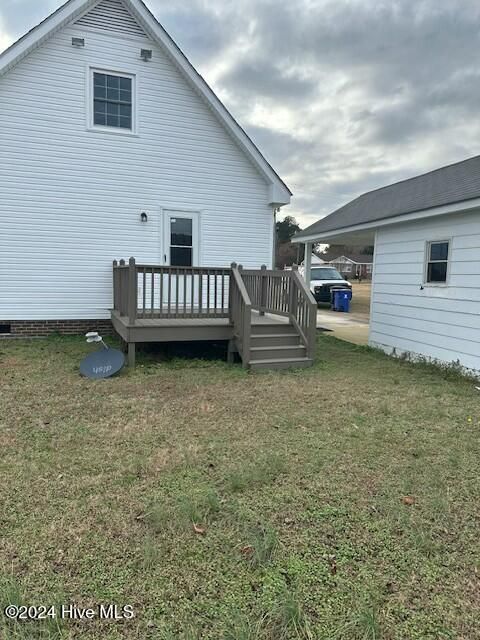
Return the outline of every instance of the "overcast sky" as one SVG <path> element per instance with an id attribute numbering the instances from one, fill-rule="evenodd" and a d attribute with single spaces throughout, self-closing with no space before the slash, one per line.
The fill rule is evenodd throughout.
<path id="1" fill-rule="evenodd" d="M 295 216 L 304 227 L 365 191 L 480 153 L 480 2 L 474 0 L 240 0 L 146 0 L 148 6 L 261 149 L 295 194 L 292 205 L 281 212 Z M 62 4 L 60 0 L 0 0 L 0 50 L 5 47 Z"/>

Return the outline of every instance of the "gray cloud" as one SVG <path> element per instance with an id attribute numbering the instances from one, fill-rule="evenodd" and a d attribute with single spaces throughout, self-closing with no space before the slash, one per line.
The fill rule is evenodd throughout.
<path id="1" fill-rule="evenodd" d="M 327 213 L 362 192 L 480 152 L 480 127 L 477 116 L 480 93 L 479 70 L 480 6 L 476 0 L 416 0 L 292 0 L 288 3 L 268 0 L 147 0 L 147 4 L 295 192 L 295 200 L 285 213 L 296 215 L 304 225 Z M 0 10 L 0 36 L 16 37 L 59 5 L 55 0 L 3 0 Z"/>

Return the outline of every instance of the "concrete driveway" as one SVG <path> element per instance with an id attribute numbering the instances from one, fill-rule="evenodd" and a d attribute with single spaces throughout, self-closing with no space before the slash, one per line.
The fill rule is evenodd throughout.
<path id="1" fill-rule="evenodd" d="M 318 310 L 317 315 L 317 328 L 320 328 L 332 331 L 335 337 L 360 345 L 368 345 L 369 321 L 370 283 L 354 283 L 352 296 L 351 313 L 333 312 L 328 305 L 321 305 Z"/>

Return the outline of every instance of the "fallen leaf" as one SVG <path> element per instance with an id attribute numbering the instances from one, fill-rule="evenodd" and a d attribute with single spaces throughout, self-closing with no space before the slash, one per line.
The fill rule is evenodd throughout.
<path id="1" fill-rule="evenodd" d="M 200 535 L 205 535 L 206 533 L 206 528 L 203 527 L 194 523 L 193 526 L 194 532 Z"/>
<path id="2" fill-rule="evenodd" d="M 250 545 L 246 545 L 240 549 L 241 554 L 247 557 L 252 555 L 254 550 L 252 546 Z"/>
<path id="3" fill-rule="evenodd" d="M 412 496 L 404 496 L 402 499 L 403 504 L 407 505 L 408 506 L 415 504 L 415 498 Z"/>

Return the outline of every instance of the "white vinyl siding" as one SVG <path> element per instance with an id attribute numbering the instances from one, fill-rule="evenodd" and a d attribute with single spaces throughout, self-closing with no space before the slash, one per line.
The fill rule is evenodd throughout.
<path id="1" fill-rule="evenodd" d="M 162 209 L 201 211 L 199 264 L 224 267 L 234 261 L 250 268 L 272 263 L 273 213 L 268 203 L 269 187 L 263 177 L 176 68 L 150 40 L 124 38 L 105 32 L 85 31 L 77 26 L 65 28 L 0 79 L 0 275 L 0 320 L 31 319 L 77 319 L 109 318 L 112 301 L 112 260 L 134 256 L 142 263 L 162 263 L 164 251 Z M 139 96 L 138 135 L 112 135 L 116 132 L 88 130 L 86 90 L 89 68 L 122 70 L 135 76 Z M 153 49 L 153 59 L 146 64 L 139 57 L 140 47 Z M 85 37 L 85 48 L 72 48 L 71 36 Z M 144 210 L 148 215 L 148 223 L 142 223 L 139 217 Z"/>
<path id="2" fill-rule="evenodd" d="M 372 313 L 370 329 L 370 344 L 381 347 L 388 352 L 407 353 L 449 363 L 459 361 L 464 368 L 480 371 L 480 210 L 470 213 L 456 214 L 379 229 L 376 236 L 375 263 L 372 296 Z M 449 258 L 448 281 L 440 286 L 436 283 L 425 283 L 426 244 L 435 241 L 444 241 L 449 238 Z"/>

